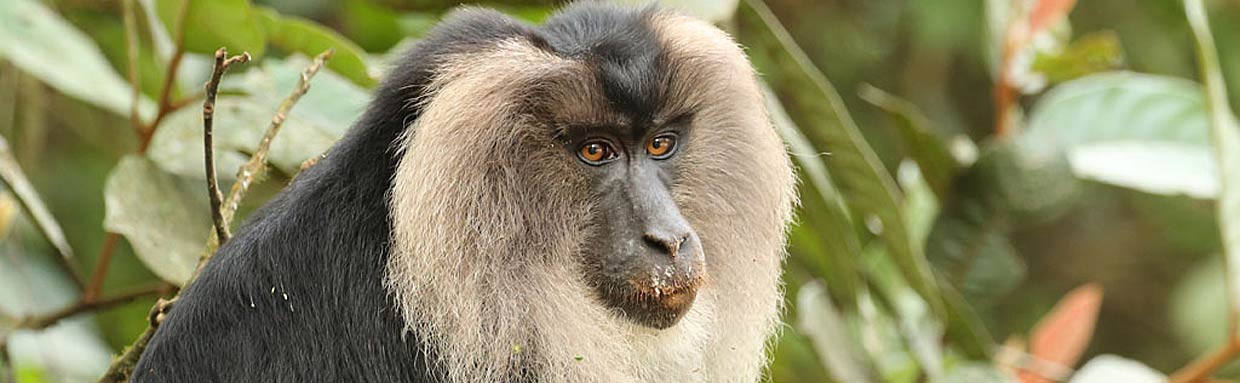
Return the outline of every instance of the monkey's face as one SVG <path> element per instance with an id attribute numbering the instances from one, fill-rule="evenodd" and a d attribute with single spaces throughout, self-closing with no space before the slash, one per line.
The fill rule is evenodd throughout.
<path id="1" fill-rule="evenodd" d="M 680 154 L 692 145 L 686 131 L 693 116 L 685 114 L 669 120 L 614 126 L 593 126 L 570 129 L 566 142 L 592 190 L 595 210 L 591 243 L 584 251 L 586 278 L 602 302 L 636 323 L 660 329 L 672 326 L 689 310 L 706 275 L 703 247 L 698 235 L 681 213 L 673 197 L 672 188 Z"/>

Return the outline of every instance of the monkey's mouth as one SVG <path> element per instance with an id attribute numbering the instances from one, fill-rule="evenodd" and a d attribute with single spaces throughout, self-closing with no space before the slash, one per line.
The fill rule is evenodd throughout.
<path id="1" fill-rule="evenodd" d="M 672 268 L 641 273 L 627 280 L 620 286 L 616 286 L 621 292 L 622 297 L 608 297 L 612 304 L 617 307 L 626 318 L 642 325 L 659 329 L 666 329 L 676 324 L 691 309 L 699 289 L 705 282 L 705 275 L 700 266 L 683 271 Z"/>

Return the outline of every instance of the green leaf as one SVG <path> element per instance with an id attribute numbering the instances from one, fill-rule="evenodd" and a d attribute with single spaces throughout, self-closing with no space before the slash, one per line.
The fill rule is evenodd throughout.
<path id="1" fill-rule="evenodd" d="M 944 330 L 943 323 L 933 316 L 924 300 L 901 279 L 895 266 L 879 244 L 873 243 L 864 250 L 861 271 L 877 292 L 876 301 L 884 303 L 893 314 L 891 320 L 898 321 L 899 331 L 909 352 L 930 381 L 936 381 L 943 376 L 944 356 L 942 341 Z M 872 299 L 860 299 L 863 314 L 868 310 L 866 301 Z M 930 194 L 929 190 L 925 190 L 925 194 Z"/>
<path id="2" fill-rule="evenodd" d="M 1062 84 L 1050 90 L 1034 108 L 1027 130 L 1017 140 L 1015 149 L 1020 156 L 1046 159 L 1067 157 L 1071 163 L 1071 169 L 1080 177 L 1150 192 L 1168 194 L 1184 194 L 1205 198 L 1212 197 L 1209 176 L 1200 165 L 1200 158 L 1213 158 L 1213 150 L 1209 145 L 1209 126 L 1204 99 L 1198 85 L 1181 79 L 1125 72 L 1109 72 L 1089 76 Z M 1136 166 L 1138 161 L 1145 163 L 1159 163 L 1160 172 Z"/>
<path id="3" fill-rule="evenodd" d="M 28 212 L 47 241 L 52 244 L 63 260 L 71 267 L 75 264 L 74 254 L 60 225 L 51 214 L 47 207 L 27 178 L 12 153 L 7 141 L 0 136 L 0 181 L 14 193 L 24 210 Z"/>
<path id="4" fill-rule="evenodd" d="M 222 180 L 233 180 L 234 173 L 256 149 L 264 131 L 287 93 L 295 88 L 302 69 L 310 62 L 301 56 L 286 60 L 267 59 L 259 66 L 237 76 L 225 77 L 222 88 L 247 92 L 243 95 L 224 94 L 217 98 L 214 131 L 218 169 Z M 305 160 L 323 153 L 348 129 L 364 110 L 369 97 L 365 90 L 331 72 L 321 72 L 313 79 L 310 90 L 290 112 L 280 133 L 273 141 L 268 160 L 285 174 L 295 174 Z M 153 138 L 147 155 L 165 170 L 183 177 L 204 179 L 202 155 L 187 155 L 187 153 L 202 153 L 202 112 L 195 108 L 185 108 L 170 115 Z"/>
<path id="5" fill-rule="evenodd" d="M 916 162 L 925 181 L 940 200 L 944 200 L 950 192 L 951 181 L 957 171 L 958 164 L 949 151 L 945 141 L 937 136 L 932 129 L 929 120 L 915 105 L 868 84 L 862 84 L 858 92 L 862 99 L 884 110 L 894 118 L 905 146 L 910 155 Z"/>
<path id="6" fill-rule="evenodd" d="M 738 38 L 749 50 L 750 58 L 772 87 L 816 152 L 830 153 L 824 161 L 854 212 L 881 223 L 881 236 L 909 284 L 928 301 L 937 317 L 945 317 L 934 279 L 919 244 L 911 241 L 902 212 L 902 198 L 894 182 L 849 116 L 843 102 L 828 81 L 813 65 L 767 8 L 758 1 L 746 1 L 738 15 Z"/>
<path id="7" fill-rule="evenodd" d="M 174 40 L 179 36 L 184 37 L 184 47 L 188 52 L 212 54 L 222 46 L 235 54 L 247 52 L 256 58 L 261 57 L 265 52 L 266 37 L 255 11 L 248 0 L 155 0 L 157 14 Z M 185 6 L 184 24 L 178 23 L 182 10 Z"/>
<path id="8" fill-rule="evenodd" d="M 1070 80 L 1098 72 L 1117 69 L 1123 64 L 1123 54 L 1118 35 L 1110 31 L 1103 31 L 1088 34 L 1077 39 L 1061 51 L 1050 54 L 1038 54 L 1032 65 L 1033 70 L 1044 75 L 1049 83 L 1054 84 Z"/>
<path id="9" fill-rule="evenodd" d="M 1186 14 L 1196 39 L 1198 58 L 1205 88 L 1213 146 L 1217 155 L 1220 192 L 1217 201 L 1219 224 L 1223 242 L 1223 249 L 1231 281 L 1232 315 L 1240 315 L 1240 124 L 1230 107 L 1223 76 L 1221 72 L 1204 4 L 1199 0 L 1185 0 Z"/>
<path id="10" fill-rule="evenodd" d="M 300 53 L 313 57 L 329 49 L 335 50 L 332 58 L 325 66 L 362 87 L 372 87 L 378 83 L 371 75 L 366 65 L 364 51 L 354 43 L 336 32 L 309 20 L 291 16 L 283 16 L 271 9 L 260 9 L 259 14 L 268 38 L 273 45 L 287 51 Z"/>
<path id="11" fill-rule="evenodd" d="M 863 343 L 856 340 L 849 328 L 848 322 L 843 314 L 835 308 L 828 296 L 827 287 L 819 282 L 811 282 L 801 287 L 797 297 L 797 312 L 796 325 L 800 332 L 808 338 L 820 356 L 822 365 L 826 367 L 836 379 L 845 382 L 872 382 L 877 374 L 873 369 L 872 363 L 865 351 L 859 347 Z"/>
<path id="12" fill-rule="evenodd" d="M 149 159 L 135 154 L 123 158 L 109 176 L 104 189 L 106 210 L 104 225 L 106 230 L 124 235 L 141 261 L 159 277 L 169 282 L 181 285 L 187 281 L 196 267 L 211 228 L 210 214 L 205 184 L 184 179 L 165 172 Z M 182 155 L 193 156 L 191 151 Z"/>
<path id="13" fill-rule="evenodd" d="M 1209 125 L 1200 86 L 1190 81 L 1177 78 L 1121 71 L 1095 74 L 1062 84 L 1047 92 L 1033 109 L 1027 128 L 1022 137 L 1061 147 L 1095 142 L 1124 140 L 1165 141 L 1189 144 L 1205 144 L 1209 142 Z"/>
<path id="14" fill-rule="evenodd" d="M 800 248 L 811 248 L 816 250 L 801 254 L 795 253 L 820 277 L 825 279 L 831 287 L 832 297 L 848 311 L 855 307 L 855 298 L 859 282 L 856 273 L 855 257 L 860 254 L 861 248 L 855 225 L 824 164 L 824 156 L 819 155 L 790 118 L 769 87 L 764 87 L 766 104 L 773 123 L 788 145 L 802 181 L 800 185 L 801 205 L 800 224 L 794 231 L 793 242 Z"/>
<path id="15" fill-rule="evenodd" d="M 97 106 L 121 116 L 129 117 L 131 104 L 131 87 L 110 65 L 97 46 L 84 34 L 39 1 L 33 0 L 0 0 L 0 59 L 13 63 L 16 67 L 65 94 Z M 154 104 L 143 97 L 140 102 L 140 113 L 144 116 L 151 116 L 154 112 Z"/>
<path id="16" fill-rule="evenodd" d="M 1081 178 L 1109 184 L 1125 186 L 1148 193 L 1163 195 L 1181 194 L 1200 199 L 1210 199 L 1216 197 L 1219 188 L 1216 164 L 1211 152 L 1200 145 L 1189 145 L 1177 143 L 1152 141 L 1118 141 L 1083 144 L 1070 151 L 1069 160 L 1073 173 Z"/>
<path id="17" fill-rule="evenodd" d="M 397 43 L 407 35 L 402 31 L 400 20 L 401 15 L 392 9 L 376 3 L 372 0 L 347 0 L 338 3 L 342 10 L 340 20 L 342 31 L 361 47 L 370 52 L 384 52 Z"/>

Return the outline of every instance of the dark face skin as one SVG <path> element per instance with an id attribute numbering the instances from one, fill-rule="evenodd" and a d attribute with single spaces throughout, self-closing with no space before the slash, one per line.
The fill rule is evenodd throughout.
<path id="1" fill-rule="evenodd" d="M 678 154 L 689 146 L 684 130 L 690 117 L 681 117 L 668 122 L 609 127 L 599 126 L 576 129 L 569 134 L 567 147 L 589 176 L 598 209 L 592 238 L 584 252 L 587 277 L 601 302 L 638 324 L 660 329 L 671 327 L 688 311 L 705 276 L 704 254 L 698 236 L 681 214 L 672 196 L 671 186 Z"/>

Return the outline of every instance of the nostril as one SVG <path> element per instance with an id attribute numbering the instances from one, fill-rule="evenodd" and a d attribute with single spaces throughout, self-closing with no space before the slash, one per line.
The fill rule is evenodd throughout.
<path id="1" fill-rule="evenodd" d="M 652 233 L 646 233 L 643 237 L 648 244 L 670 256 L 670 257 L 675 258 L 680 250 L 681 247 L 688 237 L 688 234 L 676 235 L 664 235 Z"/>

